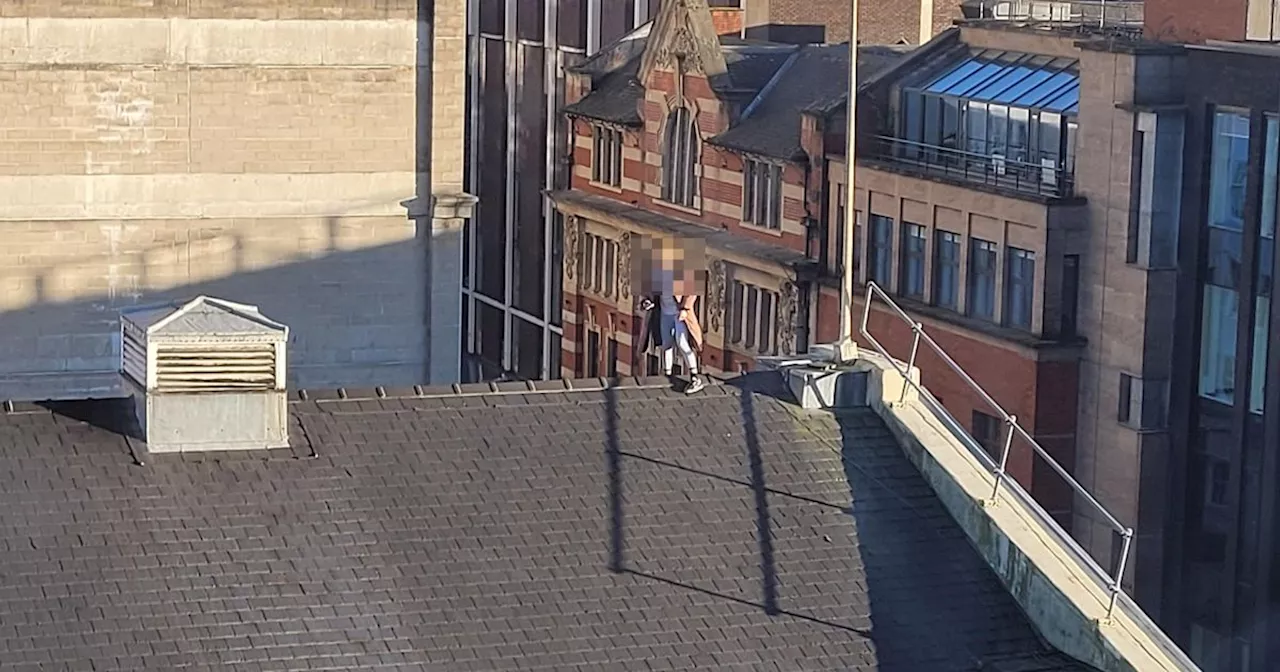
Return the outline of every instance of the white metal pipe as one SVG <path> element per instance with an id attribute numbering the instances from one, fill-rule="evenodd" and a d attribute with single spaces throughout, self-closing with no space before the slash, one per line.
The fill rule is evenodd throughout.
<path id="1" fill-rule="evenodd" d="M 856 347 L 853 339 L 852 302 L 854 298 L 854 248 L 856 229 L 855 157 L 857 117 L 856 113 L 858 54 L 858 0 L 850 0 L 849 76 L 849 90 L 847 98 L 847 127 L 845 197 L 845 221 L 841 224 L 844 228 L 841 253 L 842 261 L 842 271 L 839 313 L 839 334 L 837 358 L 842 362 L 846 362 L 856 355 Z"/>

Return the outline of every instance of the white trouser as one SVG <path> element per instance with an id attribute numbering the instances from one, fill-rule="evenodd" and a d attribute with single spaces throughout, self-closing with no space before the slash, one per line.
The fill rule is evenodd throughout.
<path id="1" fill-rule="evenodd" d="M 663 313 L 661 317 L 662 351 L 662 361 L 664 373 L 670 376 L 674 367 L 674 358 L 676 348 L 680 351 L 690 374 L 698 374 L 697 356 L 691 344 L 687 325 L 678 319 L 677 315 Z"/>

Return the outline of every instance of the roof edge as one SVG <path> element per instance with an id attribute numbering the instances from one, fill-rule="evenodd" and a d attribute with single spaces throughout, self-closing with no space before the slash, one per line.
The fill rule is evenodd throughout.
<path id="1" fill-rule="evenodd" d="M 950 418 L 932 399 L 922 399 L 914 382 L 908 385 L 901 371 L 904 363 L 890 361 L 875 352 L 862 351 L 850 373 L 865 376 L 865 403 L 879 416 L 989 566 L 997 574 L 1038 631 L 1054 648 L 1084 663 L 1105 671 L 1156 670 L 1195 672 L 1200 670 L 1128 596 L 1119 592 L 1114 610 L 1108 609 L 1113 589 L 1098 567 L 1078 545 L 1026 492 L 1008 478 L 993 499 L 994 472 L 977 457 L 982 450 L 965 432 L 943 419 Z M 918 381 L 917 368 L 907 374 Z"/>

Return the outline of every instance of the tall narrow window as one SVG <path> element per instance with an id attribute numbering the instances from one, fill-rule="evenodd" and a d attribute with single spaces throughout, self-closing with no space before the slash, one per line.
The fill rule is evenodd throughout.
<path id="1" fill-rule="evenodd" d="M 891 277 L 893 238 L 893 219 L 878 215 L 870 215 L 870 242 L 868 246 L 868 280 L 875 282 L 888 290 Z"/>
<path id="2" fill-rule="evenodd" d="M 1139 396 L 1135 394 L 1135 378 L 1129 374 L 1125 373 L 1121 373 L 1119 378 L 1120 382 L 1117 412 L 1117 420 L 1123 424 L 1128 424 L 1136 420 L 1138 414 L 1134 412 L 1133 405 L 1135 401 Z"/>
<path id="3" fill-rule="evenodd" d="M 995 243 L 975 238 L 971 240 L 968 274 L 967 312 L 970 316 L 986 320 L 994 320 L 995 313 L 997 253 Z"/>
<path id="4" fill-rule="evenodd" d="M 622 134 L 619 130 L 598 125 L 593 127 L 593 146 L 592 181 L 613 186 L 620 186 L 622 174 Z"/>
<path id="5" fill-rule="evenodd" d="M 836 201 L 833 208 L 834 214 L 833 230 L 834 228 L 833 246 L 828 252 L 828 267 L 835 276 L 842 276 L 844 259 L 844 241 L 847 234 L 846 228 L 847 224 L 846 205 L 847 196 L 844 184 L 834 184 L 833 194 Z"/>
<path id="6" fill-rule="evenodd" d="M 1250 132 L 1248 114 L 1220 109 L 1214 116 L 1209 183 L 1207 271 L 1203 287 L 1199 391 L 1201 396 L 1229 405 L 1234 403 L 1236 392 L 1235 376 L 1237 323 L 1239 315 L 1239 289 L 1243 264 L 1242 249 Z"/>
<path id="7" fill-rule="evenodd" d="M 745 160 L 743 200 L 743 221 L 759 226 L 771 229 L 779 229 L 781 225 L 782 169 L 781 165 L 750 159 Z"/>
<path id="8" fill-rule="evenodd" d="M 586 365 L 586 377 L 594 378 L 599 376 L 600 350 L 600 336 L 599 332 L 592 330 L 587 330 Z"/>
<path id="9" fill-rule="evenodd" d="M 953 310 L 958 307 L 958 291 L 960 272 L 961 239 L 959 234 L 938 229 L 936 238 L 933 303 L 937 306 Z"/>
<path id="10" fill-rule="evenodd" d="M 698 137 L 693 115 L 687 108 L 680 107 L 671 111 L 667 119 L 664 137 L 662 198 L 668 202 L 688 207 L 693 207 L 697 191 L 695 166 L 697 162 L 698 144 Z"/>
<path id="11" fill-rule="evenodd" d="M 1074 337 L 1077 333 L 1079 284 L 1080 274 L 1080 259 L 1078 255 L 1065 255 L 1063 259 L 1061 296 L 1060 301 L 1060 337 Z"/>
<path id="12" fill-rule="evenodd" d="M 767 355 L 776 353 L 776 325 L 779 297 L 777 293 L 735 279 L 732 283 L 732 312 L 729 322 L 730 342 L 754 353 Z"/>
<path id="13" fill-rule="evenodd" d="M 613 378 L 618 377 L 618 355 L 619 345 L 617 339 L 610 337 L 607 342 L 606 356 L 607 376 Z"/>
<path id="14" fill-rule="evenodd" d="M 924 227 L 914 224 L 904 223 L 902 230 L 902 247 L 901 252 L 899 293 L 904 296 L 916 299 L 924 299 L 926 232 Z"/>
<path id="15" fill-rule="evenodd" d="M 1144 176 L 1153 167 L 1145 155 L 1149 144 L 1148 137 L 1149 133 L 1141 128 L 1136 128 L 1133 135 L 1130 180 L 1130 204 L 1126 259 L 1126 263 L 1138 263 L 1144 220 L 1144 199 L 1149 199 L 1149 186 Z M 1149 200 L 1146 200 L 1146 213 L 1149 218 Z"/>
<path id="16" fill-rule="evenodd" d="M 1035 252 L 1009 247 L 1008 251 L 1004 317 L 1006 326 L 1029 330 L 1032 326 L 1035 281 Z"/>

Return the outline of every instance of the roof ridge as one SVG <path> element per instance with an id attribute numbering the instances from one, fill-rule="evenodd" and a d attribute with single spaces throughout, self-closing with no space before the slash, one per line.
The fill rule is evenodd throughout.
<path id="1" fill-rule="evenodd" d="M 290 392 L 290 403 L 363 401 L 387 399 L 465 397 L 582 392 L 594 392 L 612 389 L 646 389 L 669 388 L 672 382 L 664 376 L 627 376 L 614 378 L 601 377 L 573 379 L 569 378 L 540 381 L 521 381 L 489 382 L 430 386 L 418 385 L 400 387 L 332 388 L 299 389 Z M 722 383 L 737 378 L 741 374 L 708 375 L 713 382 Z"/>

